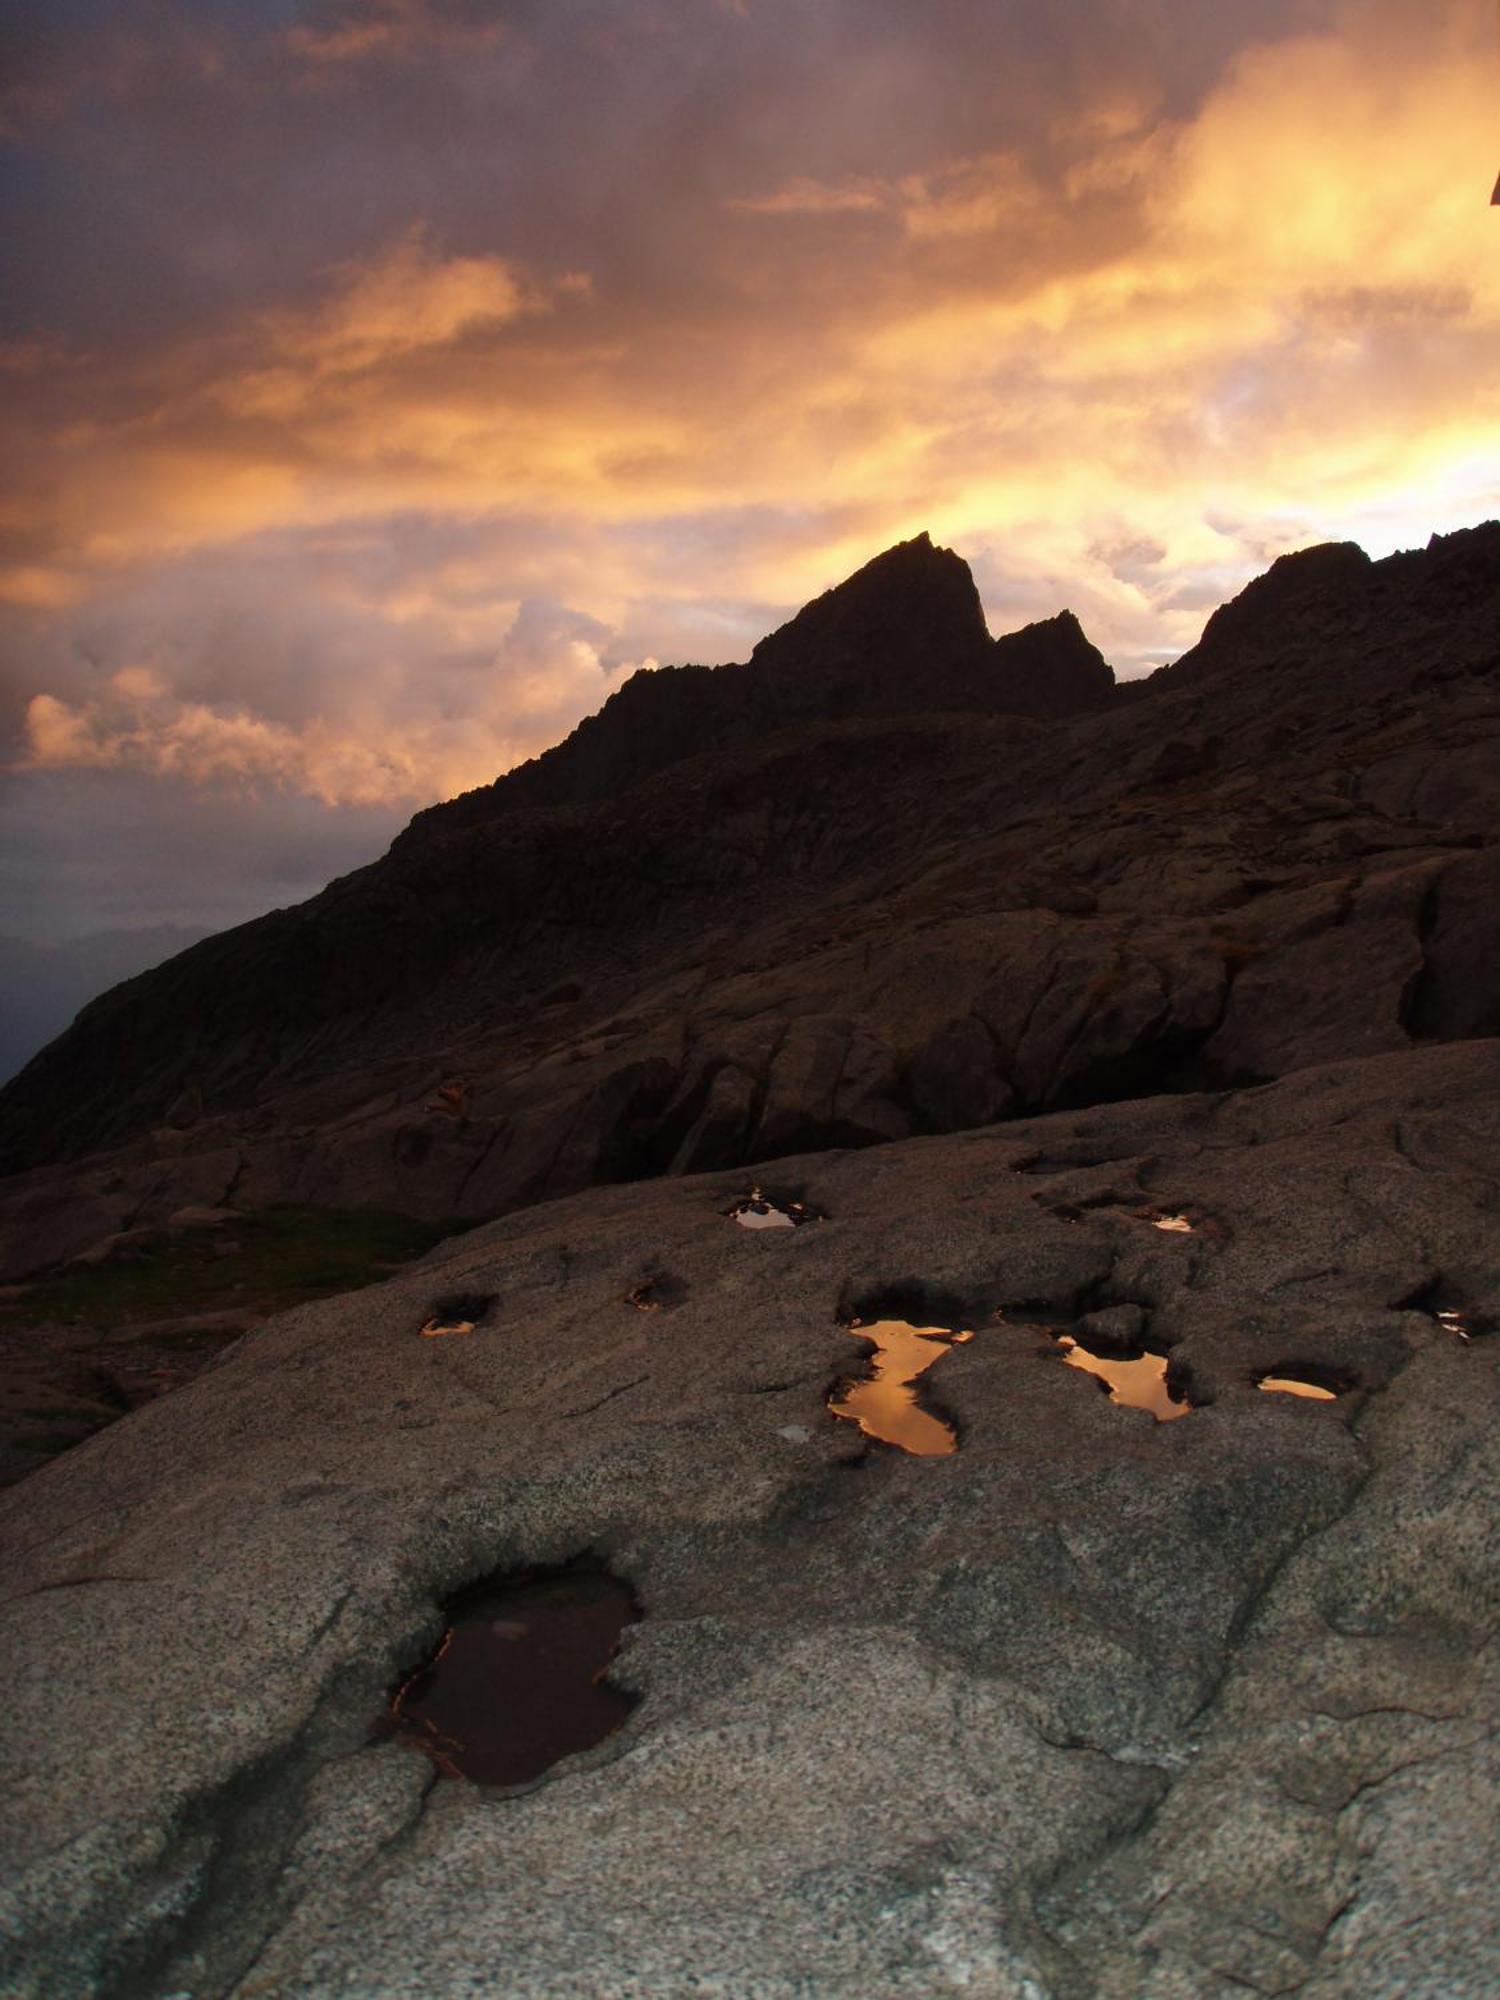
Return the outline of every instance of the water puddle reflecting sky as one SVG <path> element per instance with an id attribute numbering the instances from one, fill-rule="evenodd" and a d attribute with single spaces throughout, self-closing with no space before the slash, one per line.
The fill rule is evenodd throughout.
<path id="1" fill-rule="evenodd" d="M 433 1304 L 430 1316 L 419 1329 L 420 1337 L 430 1339 L 471 1334 L 485 1320 L 496 1301 L 494 1294 L 453 1294 L 438 1298 Z"/>
<path id="2" fill-rule="evenodd" d="M 1338 1391 L 1309 1377 L 1285 1374 L 1268 1374 L 1258 1377 L 1256 1386 L 1264 1393 L 1289 1395 L 1315 1401 L 1332 1401 L 1337 1399 Z"/>
<path id="3" fill-rule="evenodd" d="M 766 1195 L 757 1187 L 725 1212 L 744 1228 L 754 1230 L 798 1227 L 813 1219 L 813 1211 L 800 1202 L 781 1203 Z"/>
<path id="4" fill-rule="evenodd" d="M 1159 1422 L 1169 1422 L 1190 1415 L 1193 1405 L 1173 1395 L 1168 1387 L 1168 1357 L 1143 1350 L 1125 1356 L 1091 1349 L 1072 1334 L 1053 1333 L 1067 1364 L 1093 1376 L 1107 1387 L 1111 1400 L 1126 1407 L 1149 1411 Z"/>
<path id="5" fill-rule="evenodd" d="M 637 1698 L 604 1680 L 625 1626 L 639 1616 L 626 1584 L 592 1568 L 548 1576 L 488 1580 L 461 1593 L 445 1608 L 449 1622 L 435 1651 L 397 1687 L 371 1732 L 375 1740 L 399 1739 L 421 1749 L 445 1776 L 499 1787 L 529 1782 L 565 1756 L 591 1747 L 622 1726 Z"/>
<path id="6" fill-rule="evenodd" d="M 828 1401 L 833 1415 L 856 1423 L 866 1435 L 918 1456 L 951 1456 L 958 1448 L 955 1429 L 950 1421 L 920 1406 L 918 1383 L 951 1346 L 967 1343 L 974 1337 L 971 1330 L 918 1326 L 899 1320 L 849 1321 L 849 1333 L 876 1346 L 868 1378 L 841 1382 Z"/>

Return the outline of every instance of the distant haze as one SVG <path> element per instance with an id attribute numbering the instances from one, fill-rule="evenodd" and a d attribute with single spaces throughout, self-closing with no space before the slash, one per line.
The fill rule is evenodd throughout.
<path id="1" fill-rule="evenodd" d="M 379 851 L 414 808 L 485 781 L 559 738 L 641 664 L 742 659 L 759 636 L 881 549 L 924 529 L 969 559 L 997 634 L 1070 606 L 1118 671 L 1131 676 L 1191 645 L 1208 611 L 1285 549 L 1349 537 L 1377 555 L 1500 512 L 1500 213 L 1490 207 L 1499 52 L 1489 0 L 1074 0 L 569 0 L 12 0 L 0 132 L 18 198 L 0 253 L 0 424 L 8 491 L 0 532 L 0 930 L 50 937 L 160 922 L 221 925 L 299 896 Z"/>
<path id="2" fill-rule="evenodd" d="M 0 936 L 0 1083 L 10 1078 L 38 1051 L 65 1029 L 83 1006 L 109 988 L 172 957 L 209 933 L 166 926 L 146 930 L 106 932 L 51 946 Z"/>

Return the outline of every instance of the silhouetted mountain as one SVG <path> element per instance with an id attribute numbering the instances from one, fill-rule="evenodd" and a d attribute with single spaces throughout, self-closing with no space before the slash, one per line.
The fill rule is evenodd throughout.
<path id="1" fill-rule="evenodd" d="M 889 552 L 783 627 L 742 666 L 641 674 L 557 749 L 484 790 L 419 816 L 386 856 L 301 905 L 217 936 L 96 1002 L 0 1096 L 9 1173 L 127 1145 L 110 1163 L 11 1183 L 0 1208 L 12 1265 L 176 1200 L 371 1202 L 421 1215 L 490 1214 L 604 1179 L 718 1166 L 1178 1087 L 1253 1082 L 1322 1060 L 1500 1031 L 1500 526 L 1490 524 L 1375 564 L 1348 546 L 1288 556 L 1215 616 L 1192 654 L 1126 692 L 1067 616 L 991 642 L 963 562 L 922 539 Z"/>
<path id="2" fill-rule="evenodd" d="M 639 671 L 565 742 L 478 790 L 419 814 L 396 844 L 411 843 L 523 807 L 593 805 L 619 795 L 652 774 L 686 758 L 756 744 L 784 730 L 816 722 L 948 712 L 1066 716 L 1101 707 L 1111 698 L 1115 677 L 1070 612 L 992 641 L 968 566 L 951 551 L 935 547 L 925 534 L 884 553 L 757 645 L 748 664 L 717 667 L 688 666 Z"/>

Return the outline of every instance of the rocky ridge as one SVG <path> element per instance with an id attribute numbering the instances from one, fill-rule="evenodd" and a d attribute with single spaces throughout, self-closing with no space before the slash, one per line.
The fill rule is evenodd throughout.
<path id="1" fill-rule="evenodd" d="M 1497 1988 L 1500 1353 L 1500 527 L 1378 563 L 1347 547 L 1289 557 L 1212 620 L 1195 652 L 1140 687 L 1109 692 L 1069 624 L 989 642 L 956 557 L 908 544 L 805 613 L 744 667 L 650 679 L 534 767 L 418 820 L 382 863 L 108 995 L 3 1096 L 15 1173 L 0 1191 L 0 1240 L 12 1271 L 82 1253 L 90 1282 L 161 1240 L 232 1278 L 220 1238 L 268 1229 L 278 1201 L 497 1216 L 386 1281 L 271 1316 L 179 1386 L 0 1494 L 0 1668 L 7 1684 L 0 1985 L 19 2000 L 422 1995 L 985 1995 L 987 2000 L 1441 2000 Z M 510 1791 L 449 1779 L 378 1726 L 459 1590 L 486 1575 L 588 1558 L 629 1583 L 639 1614 L 610 1673 L 642 1698 L 618 1733 Z M 849 1327 L 886 1315 L 973 1331 L 921 1379 L 959 1448 L 925 1461 L 866 1438 L 831 1407 L 862 1351 Z M 1154 1355 L 1178 1401 L 1170 1423 L 1105 1396 L 1062 1337 L 1096 1354 Z M 811 1217 L 800 1228 L 742 1230 L 730 1215 L 755 1185 Z M 999 660 L 1023 641 L 1051 695 L 1021 713 Z M 677 687 L 698 707 L 677 746 L 642 720 Z M 846 713 L 857 659 L 870 660 L 868 709 Z M 1327 1392 L 1315 1402 L 1258 1386 L 1299 1376 Z"/>
<path id="2" fill-rule="evenodd" d="M 1070 620 L 990 642 L 963 563 L 922 541 L 891 551 L 763 644 L 746 667 L 642 675 L 562 747 L 483 792 L 419 816 L 386 857 L 302 905 L 213 939 L 102 999 L 1 1095 L 0 1275 L 17 1275 L 192 1203 L 377 1205 L 425 1217 L 489 1216 L 602 1181 L 737 1165 L 816 1145 L 870 1143 L 1158 1089 L 1254 1083 L 1320 1060 L 1500 1031 L 1500 863 L 1493 804 L 1500 781 L 1500 527 L 1489 525 L 1377 563 L 1341 545 L 1286 558 L 1213 618 L 1194 653 L 1144 683 L 1120 690 Z M 873 660 L 863 709 L 852 662 Z"/>

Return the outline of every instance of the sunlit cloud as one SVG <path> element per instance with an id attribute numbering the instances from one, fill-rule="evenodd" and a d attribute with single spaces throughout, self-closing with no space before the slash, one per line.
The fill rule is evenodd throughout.
<path id="1" fill-rule="evenodd" d="M 1500 277 L 1492 212 L 1494 23 L 1476 0 L 1447 0 L 1415 22 L 1389 0 L 1289 0 L 1184 26 L 1181 40 L 1233 31 L 1243 45 L 1188 91 L 1168 71 L 1080 54 L 1040 113 L 1011 104 L 997 64 L 988 125 L 935 69 L 925 107 L 893 9 L 856 42 L 834 6 L 804 53 L 772 38 L 773 4 L 542 10 L 409 0 L 313 11 L 265 36 L 236 71 L 225 42 L 171 72 L 262 103 L 320 77 L 332 153 L 368 109 L 348 209 L 359 210 L 389 118 L 430 86 L 438 120 L 466 102 L 469 74 L 539 64 L 566 132 L 549 174 L 515 180 L 498 117 L 491 149 L 414 147 L 393 180 L 412 189 L 400 214 L 127 345 L 37 323 L 0 340 L 13 406 L 6 441 L 12 491 L 0 514 L 0 606 L 13 621 L 11 718 L 31 772 L 106 771 L 214 791 L 391 807 L 477 784 L 557 738 L 641 661 L 743 657 L 760 632 L 892 541 L 926 528 L 971 559 L 995 630 L 1071 605 L 1117 667 L 1135 673 L 1190 646 L 1211 608 L 1283 549 L 1348 535 L 1379 553 L 1500 511 Z M 814 71 L 842 52 L 847 88 L 816 123 L 781 121 L 762 61 L 784 53 Z M 670 76 L 671 143 L 644 144 L 634 98 Z M 153 76 L 116 56 L 109 89 L 143 91 Z M 965 10 L 943 5 L 929 39 L 940 54 Z M 621 152 L 592 157 L 587 136 L 614 120 Z M 877 116 L 905 93 L 915 104 L 908 127 Z M 1112 34 L 1144 16 L 1101 0 Z M 607 162 L 636 177 L 621 209 Z"/>
<path id="2" fill-rule="evenodd" d="M 87 595 L 87 585 L 79 578 L 61 570 L 39 565 L 18 565 L 0 569 L 0 604 L 35 610 L 59 610 Z"/>
<path id="3" fill-rule="evenodd" d="M 598 704 L 641 663 L 607 660 L 609 633 L 595 621 L 557 606 L 529 600 L 519 605 L 483 679 L 470 674 L 462 713 L 453 713 L 451 682 L 426 689 L 387 683 L 382 698 L 339 716 L 314 713 L 293 723 L 268 719 L 233 701 L 212 703 L 175 692 L 162 666 L 140 663 L 115 671 L 102 691 L 75 702 L 40 693 L 27 704 L 25 770 L 124 769 L 188 783 L 202 790 L 303 794 L 330 806 L 378 806 L 421 803 L 437 790 L 451 794 L 486 782 L 501 770 L 547 747 L 574 713 Z"/>
<path id="4" fill-rule="evenodd" d="M 323 71 L 378 62 L 397 62 L 423 50 L 459 51 L 468 54 L 491 47 L 505 35 L 505 24 L 484 0 L 468 5 L 441 0 L 349 0 L 349 4 L 324 8 L 320 19 L 288 29 L 284 42 L 297 59 Z"/>
<path id="5" fill-rule="evenodd" d="M 890 203 L 890 190 L 884 182 L 868 179 L 832 185 L 798 176 L 767 195 L 732 197 L 726 205 L 732 210 L 768 216 L 827 215 L 879 211 Z"/>
<path id="6" fill-rule="evenodd" d="M 221 385 L 220 392 L 228 408 L 248 415 L 287 417 L 312 406 L 329 385 L 417 355 L 442 350 L 475 333 L 500 328 L 530 312 L 545 311 L 550 299 L 501 257 L 441 256 L 417 229 L 371 263 L 337 272 L 328 296 L 311 309 L 276 309 L 263 315 L 255 343 L 271 361 Z M 564 289 L 586 289 L 585 280 L 564 280 Z"/>

